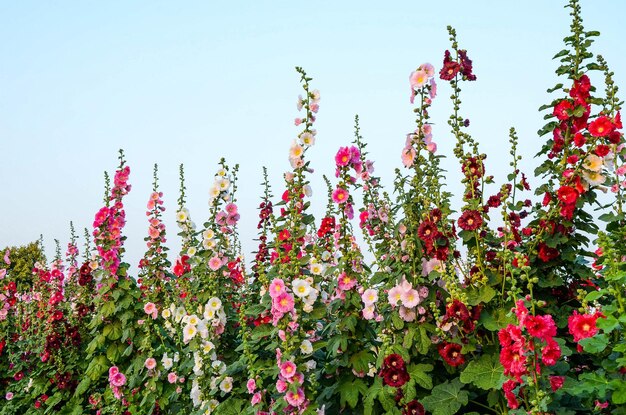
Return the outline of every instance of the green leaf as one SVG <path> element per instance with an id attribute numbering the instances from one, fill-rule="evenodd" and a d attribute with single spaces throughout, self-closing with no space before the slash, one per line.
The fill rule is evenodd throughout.
<path id="1" fill-rule="evenodd" d="M 566 55 L 570 52 L 568 51 L 570 50 L 566 49 L 561 50 L 561 51 L 554 55 L 552 59 L 556 59 Z"/>
<path id="2" fill-rule="evenodd" d="M 482 311 L 479 321 L 487 330 L 492 331 L 498 331 L 504 328 L 509 324 L 515 324 L 515 319 L 511 316 L 507 316 L 507 312 L 503 309 L 495 309 L 492 315 L 486 311 Z"/>
<path id="3" fill-rule="evenodd" d="M 427 354 L 432 343 L 430 337 L 429 337 L 425 327 L 421 325 L 418 330 L 420 332 L 416 336 L 414 342 L 417 349 L 420 354 Z"/>
<path id="4" fill-rule="evenodd" d="M 467 305 L 475 306 L 481 303 L 486 303 L 490 301 L 494 297 L 496 293 L 492 287 L 488 285 L 484 285 L 478 288 L 472 287 L 467 291 Z"/>
<path id="5" fill-rule="evenodd" d="M 494 355 L 483 355 L 480 359 L 471 361 L 461 374 L 460 377 L 461 382 L 466 383 L 472 383 L 479 388 L 487 390 L 494 389 L 499 389 L 505 381 L 502 364 L 501 366 L 498 356 Z"/>
<path id="6" fill-rule="evenodd" d="M 611 332 L 620 326 L 620 322 L 613 316 L 609 315 L 605 317 L 607 318 L 602 318 L 597 320 L 597 327 L 603 330 L 607 334 Z"/>
<path id="7" fill-rule="evenodd" d="M 588 338 L 582 339 L 579 343 L 587 353 L 599 353 L 603 351 L 607 347 L 608 343 L 608 338 L 605 334 L 601 334 L 596 336 Z"/>
<path id="8" fill-rule="evenodd" d="M 421 402 L 424 406 L 426 410 L 432 413 L 432 415 L 454 415 L 460 408 L 468 403 L 469 395 L 467 391 L 462 390 L 462 384 L 458 378 L 450 382 L 447 381 L 434 387 L 430 396 L 423 398 Z"/>
<path id="9" fill-rule="evenodd" d="M 374 363 L 374 357 L 369 350 L 362 350 L 358 352 L 351 355 L 349 360 L 352 368 L 358 372 L 362 372 L 367 373 L 369 370 L 369 363 Z"/>
<path id="10" fill-rule="evenodd" d="M 601 291 L 591 291 L 593 292 L 589 292 L 585 297 L 585 301 L 591 302 L 596 300 L 603 296 L 603 292 Z"/>
<path id="11" fill-rule="evenodd" d="M 115 312 L 115 306 L 116 308 L 114 301 L 108 301 L 101 306 L 100 311 L 103 317 L 107 317 L 111 315 Z"/>
<path id="12" fill-rule="evenodd" d="M 614 379 L 611 383 L 614 388 L 613 394 L 611 399 L 612 403 L 618 405 L 626 403 L 626 381 L 622 380 Z"/>
<path id="13" fill-rule="evenodd" d="M 411 379 L 415 381 L 415 383 L 423 388 L 428 390 L 432 389 L 433 385 L 432 378 L 427 372 L 431 372 L 433 370 L 433 366 L 429 364 L 413 364 L 409 366 L 408 371 Z"/>

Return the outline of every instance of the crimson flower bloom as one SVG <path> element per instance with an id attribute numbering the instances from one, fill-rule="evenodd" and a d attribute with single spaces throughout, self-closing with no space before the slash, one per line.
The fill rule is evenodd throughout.
<path id="1" fill-rule="evenodd" d="M 403 411 L 403 415 L 425 415 L 425 410 L 422 404 L 417 401 L 418 400 L 414 400 L 410 402 L 409 402 L 406 407 Z"/>
<path id="2" fill-rule="evenodd" d="M 574 341 L 579 342 L 580 340 L 594 336 L 599 331 L 596 325 L 597 319 L 602 316 L 600 313 L 588 314 L 579 314 L 578 311 L 574 311 L 573 315 L 569 317 L 568 324 L 569 332 L 574 336 Z"/>
<path id="3" fill-rule="evenodd" d="M 588 129 L 590 134 L 595 137 L 603 137 L 608 135 L 613 132 L 615 128 L 613 124 L 609 118 L 605 116 L 600 116 L 593 121 L 588 125 Z"/>
<path id="4" fill-rule="evenodd" d="M 534 337 L 541 339 L 547 340 L 552 337 L 556 336 L 556 326 L 551 315 L 535 316 L 530 315 L 526 317 L 525 322 L 525 326 L 529 334 Z"/>
<path id="5" fill-rule="evenodd" d="M 417 231 L 418 235 L 422 240 L 427 241 L 431 241 L 436 238 L 439 232 L 437 227 L 435 223 L 430 221 L 425 221 L 420 224 Z"/>
<path id="6" fill-rule="evenodd" d="M 562 120 L 566 120 L 571 116 L 567 113 L 568 109 L 569 111 L 573 110 L 573 106 L 571 102 L 567 100 L 562 100 L 554 107 L 553 111 L 553 115 L 557 117 L 557 119 Z"/>
<path id="7" fill-rule="evenodd" d="M 445 343 L 439 347 L 438 351 L 440 355 L 444 360 L 447 364 L 454 367 L 459 366 L 465 363 L 465 358 L 461 351 L 462 347 L 460 344 L 452 343 Z"/>
<path id="8" fill-rule="evenodd" d="M 482 225 L 483 221 L 482 217 L 478 211 L 474 210 L 465 210 L 461 216 L 458 220 L 459 227 L 464 230 L 468 231 L 472 231 L 478 229 Z"/>

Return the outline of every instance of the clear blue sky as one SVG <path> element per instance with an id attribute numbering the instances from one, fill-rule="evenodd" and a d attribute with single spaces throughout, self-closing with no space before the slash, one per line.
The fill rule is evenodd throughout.
<path id="1" fill-rule="evenodd" d="M 444 3 L 417 1 L 218 2 L 198 1 L 0 1 L 0 246 L 28 243 L 43 234 L 50 255 L 55 237 L 66 244 L 72 219 L 79 230 L 90 225 L 103 197 L 103 170 L 114 170 L 118 148 L 125 148 L 130 166 L 133 189 L 127 200 L 128 261 L 135 265 L 144 251 L 143 238 L 147 230 L 144 211 L 151 186 L 152 164 L 158 162 L 168 212 L 166 218 L 172 248 L 178 246 L 174 221 L 175 202 L 178 196 L 178 164 L 186 164 L 191 217 L 200 224 L 206 216 L 209 187 L 220 156 L 241 164 L 240 196 L 242 237 L 248 252 L 254 248 L 262 165 L 269 167 L 276 194 L 281 191 L 281 174 L 288 169 L 287 150 L 298 129 L 293 125 L 296 97 L 300 91 L 295 66 L 303 66 L 314 79 L 313 84 L 322 94 L 317 143 L 310 153 L 315 171 L 313 208 L 319 213 L 326 201 L 321 173 L 332 175 L 335 149 L 352 141 L 353 115 L 358 114 L 378 172 L 389 185 L 407 132 L 413 128 L 412 108 L 408 100 L 408 74 L 424 61 L 440 67 L 444 48 L 449 48 L 446 25 L 455 25 L 462 46 L 474 61 L 478 81 L 465 87 L 463 111 L 472 121 L 471 131 L 488 155 L 488 169 L 499 178 L 505 177 L 508 160 L 507 136 L 510 125 L 518 129 L 527 167 L 541 144 L 535 133 L 543 121 L 536 109 L 548 100 L 545 89 L 555 84 L 553 55 L 562 48 L 561 39 L 568 33 L 569 17 L 561 1 L 449 1 Z M 615 0 L 583 0 L 585 27 L 603 32 L 592 49 L 603 54 L 613 68 L 617 84 L 626 88 L 626 48 L 623 27 L 626 16 L 626 2 Z M 449 112 L 448 89 L 442 87 L 432 113 L 435 122 L 434 137 L 442 153 L 450 153 L 453 144 L 445 122 Z M 458 166 L 451 157 L 446 163 L 452 183 L 458 180 Z"/>

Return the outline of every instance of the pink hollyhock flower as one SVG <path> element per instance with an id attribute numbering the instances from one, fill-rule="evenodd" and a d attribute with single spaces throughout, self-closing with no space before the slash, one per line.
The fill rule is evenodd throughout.
<path id="1" fill-rule="evenodd" d="M 284 380 L 280 379 L 276 381 L 276 388 L 279 393 L 282 393 L 286 391 L 288 385 Z"/>
<path id="2" fill-rule="evenodd" d="M 251 399 L 251 405 L 253 405 L 253 406 L 257 404 L 261 401 L 261 394 L 260 392 L 256 392 Z"/>
<path id="3" fill-rule="evenodd" d="M 13 399 L 14 395 L 12 392 L 7 392 L 5 396 L 5 399 L 10 401 L 11 400 Z"/>
<path id="4" fill-rule="evenodd" d="M 430 81 L 430 90 L 429 95 L 431 100 L 432 99 L 436 98 L 437 94 L 437 86 L 436 82 L 434 78 L 433 77 Z"/>
<path id="5" fill-rule="evenodd" d="M 412 308 L 418 305 L 420 301 L 420 299 L 418 291 L 414 289 L 410 289 L 405 291 L 404 291 L 401 296 L 402 305 L 407 308 Z"/>
<path id="6" fill-rule="evenodd" d="M 149 302 L 144 305 L 144 312 L 149 315 L 154 319 L 156 319 L 158 315 L 158 311 L 157 307 L 154 303 L 150 302 Z"/>
<path id="7" fill-rule="evenodd" d="M 114 375 L 115 376 L 110 376 L 109 380 L 112 386 L 117 387 L 121 387 L 126 384 L 126 379 L 125 375 L 120 372 L 119 372 Z"/>
<path id="8" fill-rule="evenodd" d="M 169 383 L 172 384 L 176 383 L 176 382 L 178 379 L 178 377 L 175 372 L 170 372 L 167 378 Z"/>
<path id="9" fill-rule="evenodd" d="M 209 261 L 209 266 L 211 270 L 216 271 L 220 269 L 222 265 L 222 262 L 220 258 L 216 256 L 213 256 Z"/>
<path id="10" fill-rule="evenodd" d="M 111 366 L 109 370 L 109 377 L 110 379 L 118 373 L 119 373 L 119 370 L 117 366 Z"/>
<path id="11" fill-rule="evenodd" d="M 404 166 L 408 168 L 412 166 L 414 164 L 414 160 L 416 155 L 416 150 L 411 146 L 407 146 L 402 150 L 401 159 Z"/>
<path id="12" fill-rule="evenodd" d="M 548 337 L 546 346 L 542 350 L 542 362 L 547 366 L 554 366 L 561 355 L 561 350 L 559 345 L 556 341 Z"/>
<path id="13" fill-rule="evenodd" d="M 415 320 L 416 318 L 416 314 L 415 310 L 410 309 L 403 306 L 401 306 L 399 310 L 399 314 L 402 319 L 407 322 L 411 322 Z"/>
<path id="14" fill-rule="evenodd" d="M 555 392 L 561 388 L 562 388 L 563 384 L 564 384 L 565 378 L 564 376 L 550 376 L 550 379 L 549 379 L 552 391 Z"/>
<path id="15" fill-rule="evenodd" d="M 9 265 L 11 264 L 10 257 L 10 249 L 7 248 L 4 255 L 3 259 L 6 264 Z"/>
<path id="16" fill-rule="evenodd" d="M 390 305 L 395 306 L 397 305 L 399 301 L 401 301 L 402 296 L 404 293 L 405 289 L 400 285 L 396 285 L 396 286 L 390 289 L 388 293 L 388 300 Z"/>
<path id="17" fill-rule="evenodd" d="M 297 368 L 295 364 L 291 361 L 285 361 L 279 366 L 280 370 L 280 375 L 284 377 L 285 379 L 289 379 L 293 377 L 296 373 L 297 372 Z"/>
<path id="18" fill-rule="evenodd" d="M 411 73 L 409 78 L 410 84 L 412 89 L 417 89 L 423 87 L 427 82 L 429 77 L 426 71 L 420 69 Z"/>
<path id="19" fill-rule="evenodd" d="M 285 396 L 285 401 L 286 399 L 287 403 L 295 407 L 299 407 L 300 406 L 304 403 L 305 399 L 304 391 L 300 388 L 299 387 L 296 393 L 295 393 L 291 391 L 287 392 Z"/>
<path id="20" fill-rule="evenodd" d="M 337 166 L 347 166 L 350 162 L 352 157 L 350 151 L 351 150 L 347 147 L 340 147 L 337 153 L 336 152 L 335 161 Z"/>
<path id="21" fill-rule="evenodd" d="M 338 280 L 338 288 L 343 291 L 347 291 L 351 289 L 356 285 L 357 281 L 346 274 L 344 273 L 343 273 L 339 275 Z"/>
<path id="22" fill-rule="evenodd" d="M 249 379 L 247 382 L 246 386 L 247 386 L 248 393 L 253 394 L 256 389 L 256 384 L 255 379 Z"/>
<path id="23" fill-rule="evenodd" d="M 283 293 L 273 299 L 273 304 L 276 309 L 280 312 L 284 314 L 292 311 L 294 307 L 294 300 L 292 296 L 287 292 L 283 292 Z"/>
<path id="24" fill-rule="evenodd" d="M 339 187 L 333 191 L 332 194 L 332 199 L 334 202 L 339 204 L 344 203 L 348 200 L 349 193 L 346 189 Z"/>
<path id="25" fill-rule="evenodd" d="M 148 370 L 152 370 L 156 367 L 157 363 L 155 359 L 151 357 L 146 359 L 144 365 Z"/>
<path id="26" fill-rule="evenodd" d="M 433 65 L 429 63 L 424 63 L 417 69 L 423 70 L 429 78 L 433 77 L 435 73 L 435 70 Z"/>
<path id="27" fill-rule="evenodd" d="M 378 299 L 378 291 L 375 289 L 370 288 L 366 290 L 365 290 L 362 295 L 362 300 L 365 306 L 369 306 L 375 304 Z"/>
<path id="28" fill-rule="evenodd" d="M 366 305 L 362 312 L 363 318 L 367 320 L 370 320 L 375 318 L 375 307 L 372 305 L 368 305 L 367 307 Z"/>
<path id="29" fill-rule="evenodd" d="M 281 294 L 285 292 L 285 285 L 282 279 L 276 278 L 274 278 L 270 284 L 269 291 L 269 293 L 272 298 L 276 298 L 277 297 Z"/>
<path id="30" fill-rule="evenodd" d="M 516 306 L 513 310 L 518 320 L 521 325 L 525 325 L 525 322 L 529 312 L 524 303 L 524 299 L 521 299 L 516 302 Z"/>
<path id="31" fill-rule="evenodd" d="M 238 213 L 238 209 L 236 204 L 234 203 L 230 203 L 225 206 L 225 211 L 230 215 L 234 215 Z"/>

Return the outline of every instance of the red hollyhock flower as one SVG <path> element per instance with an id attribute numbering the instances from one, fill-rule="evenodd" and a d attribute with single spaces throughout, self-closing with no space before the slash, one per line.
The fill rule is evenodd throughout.
<path id="1" fill-rule="evenodd" d="M 438 229 L 435 223 L 430 221 L 424 221 L 419 225 L 417 233 L 421 240 L 427 241 L 431 241 L 437 237 L 439 233 Z"/>
<path id="2" fill-rule="evenodd" d="M 552 337 L 556 336 L 556 326 L 551 315 L 535 316 L 526 316 L 525 325 L 526 329 L 531 336 L 548 341 Z"/>
<path id="3" fill-rule="evenodd" d="M 434 208 L 430 213 L 429 217 L 430 217 L 433 222 L 438 222 L 442 217 L 442 213 L 440 209 L 436 208 Z"/>
<path id="4" fill-rule="evenodd" d="M 425 410 L 422 404 L 417 401 L 418 400 L 414 400 L 410 402 L 409 402 L 406 407 L 403 411 L 402 415 L 425 415 Z"/>
<path id="5" fill-rule="evenodd" d="M 619 144 L 622 138 L 622 134 L 618 131 L 614 131 L 607 137 L 608 141 L 612 144 Z"/>
<path id="6" fill-rule="evenodd" d="M 543 363 L 547 366 L 552 366 L 556 364 L 561 355 L 561 350 L 559 345 L 556 341 L 551 338 L 546 339 L 547 343 L 542 350 L 542 356 L 541 358 Z"/>
<path id="7" fill-rule="evenodd" d="M 448 81 L 452 80 L 458 74 L 461 69 L 461 65 L 455 61 L 452 60 L 450 52 L 446 49 L 444 56 L 443 66 L 440 72 L 440 78 Z"/>
<path id="8" fill-rule="evenodd" d="M 498 335 L 501 345 L 505 347 L 511 346 L 513 344 L 518 344 L 518 347 L 523 347 L 524 341 L 521 331 L 520 327 L 510 324 L 506 328 L 502 329 L 498 332 Z"/>
<path id="9" fill-rule="evenodd" d="M 562 100 L 556 105 L 555 106 L 553 110 L 553 115 L 557 117 L 557 119 L 562 120 L 566 120 L 571 116 L 567 113 L 568 109 L 569 111 L 573 110 L 573 106 L 571 102 L 568 100 Z"/>
<path id="10" fill-rule="evenodd" d="M 391 354 L 385 358 L 383 364 L 383 368 L 400 369 L 404 368 L 405 367 L 405 363 L 401 356 L 397 354 Z"/>
<path id="11" fill-rule="evenodd" d="M 548 262 L 558 257 L 559 256 L 559 252 L 556 248 L 552 248 L 546 245 L 544 242 L 539 243 L 538 257 L 544 262 Z"/>
<path id="12" fill-rule="evenodd" d="M 407 369 L 403 367 L 402 369 L 394 369 L 390 368 L 384 369 L 382 374 L 384 381 L 386 385 L 399 388 L 403 386 L 410 378 L 406 370 Z"/>
<path id="13" fill-rule="evenodd" d="M 615 128 L 613 124 L 609 118 L 605 116 L 601 116 L 592 121 L 588 126 L 588 130 L 591 135 L 595 137 L 603 137 L 608 135 L 613 132 Z"/>
<path id="14" fill-rule="evenodd" d="M 580 340 L 594 336 L 598 331 L 596 324 L 598 318 L 602 315 L 597 312 L 593 314 L 580 314 L 575 310 L 568 320 L 568 327 L 570 334 L 572 334 L 575 342 L 579 342 Z"/>
<path id="15" fill-rule="evenodd" d="M 582 133 L 576 133 L 574 136 L 573 141 L 576 146 L 580 148 L 581 147 L 586 143 L 586 139 Z"/>
<path id="16" fill-rule="evenodd" d="M 504 368 L 504 374 L 508 376 L 512 376 L 518 379 L 523 375 L 527 373 L 527 365 L 528 357 L 524 355 L 524 351 L 521 347 L 510 346 L 506 347 L 503 347 L 500 353 L 500 362 Z"/>
<path id="17" fill-rule="evenodd" d="M 447 364 L 454 367 L 459 366 L 465 363 L 465 359 L 464 356 L 461 352 L 462 347 L 460 344 L 452 343 L 444 343 L 439 347 L 438 351 L 440 355 Z"/>
<path id="18" fill-rule="evenodd" d="M 517 382 L 511 379 L 510 379 L 503 383 L 503 390 L 505 394 L 505 398 L 507 399 L 507 403 L 510 409 L 516 409 L 519 407 L 519 403 L 513 391 L 517 387 Z"/>
<path id="19" fill-rule="evenodd" d="M 470 315 L 468 310 L 466 306 L 462 302 L 457 299 L 455 299 L 447 308 L 446 316 L 457 319 L 460 321 L 465 321 L 469 319 Z"/>
<path id="20" fill-rule="evenodd" d="M 563 204 L 568 205 L 575 204 L 579 195 L 577 191 L 573 188 L 569 186 L 561 186 L 557 192 L 557 197 Z"/>
<path id="21" fill-rule="evenodd" d="M 564 376 L 550 376 L 550 379 L 549 379 L 552 391 L 555 392 L 558 390 L 563 386 L 565 378 Z"/>
<path id="22" fill-rule="evenodd" d="M 464 230 L 468 231 L 472 231 L 478 229 L 482 225 L 483 221 L 482 217 L 478 211 L 474 210 L 468 210 L 464 212 L 458 220 L 459 227 Z"/>
<path id="23" fill-rule="evenodd" d="M 610 147 L 606 145 L 601 144 L 599 145 L 598 145 L 594 151 L 596 155 L 600 156 L 598 157 L 603 157 L 607 155 L 610 151 Z"/>
<path id="24" fill-rule="evenodd" d="M 463 162 L 462 169 L 462 173 L 466 175 L 466 177 L 471 178 L 471 177 L 478 178 L 482 177 L 484 172 L 484 168 L 481 160 L 474 157 L 470 157 Z"/>
<path id="25" fill-rule="evenodd" d="M 474 81 L 477 79 L 473 71 L 473 66 L 472 61 L 468 58 L 466 50 L 459 50 L 458 55 L 460 60 L 461 68 L 461 72 L 465 79 L 469 81 Z"/>
<path id="26" fill-rule="evenodd" d="M 591 85 L 589 77 L 587 75 L 583 75 L 578 79 L 574 81 L 574 84 L 569 93 L 571 97 L 575 99 L 579 102 L 584 104 L 589 97 L 590 93 Z"/>

